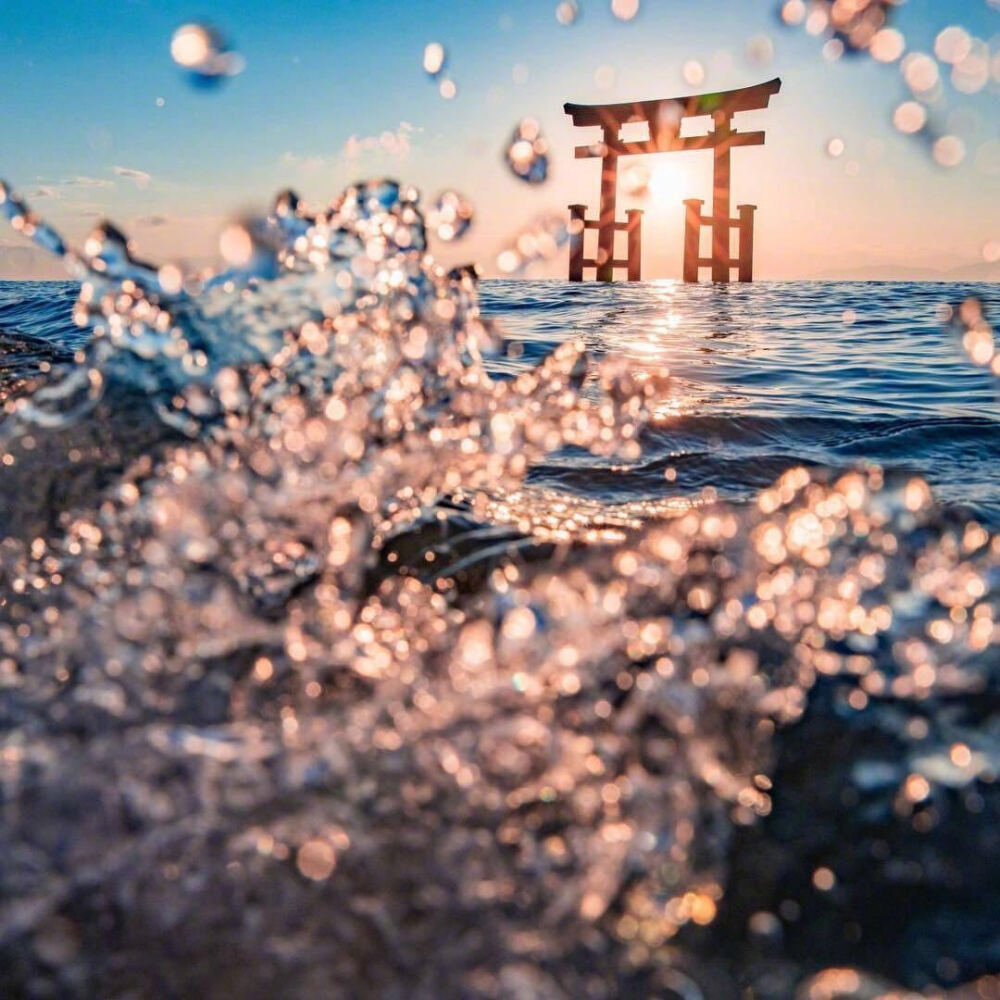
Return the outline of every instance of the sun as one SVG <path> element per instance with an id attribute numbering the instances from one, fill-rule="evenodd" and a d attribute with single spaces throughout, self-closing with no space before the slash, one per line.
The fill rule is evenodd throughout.
<path id="1" fill-rule="evenodd" d="M 653 203 L 663 205 L 673 202 L 680 203 L 686 195 L 684 190 L 686 181 L 685 175 L 679 165 L 670 159 L 663 157 L 652 166 L 649 183 L 650 198 Z"/>

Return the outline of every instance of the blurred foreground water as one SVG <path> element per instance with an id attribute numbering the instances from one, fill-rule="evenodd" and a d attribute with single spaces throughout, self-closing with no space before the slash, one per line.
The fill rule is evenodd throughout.
<path id="1" fill-rule="evenodd" d="M 997 379 L 967 359 L 950 322 L 957 304 L 976 298 L 988 317 L 1000 304 L 995 286 L 791 283 L 735 287 L 486 282 L 432 264 L 415 195 L 385 183 L 353 188 L 317 218 L 280 198 L 270 219 L 248 228 L 239 266 L 207 284 L 136 263 L 108 231 L 87 242 L 78 285 L 1 284 L 0 717 L 4 820 L 0 853 L 0 980 L 10 996 L 881 997 L 916 990 L 991 998 L 1000 966 L 997 669 L 1000 495 Z"/>

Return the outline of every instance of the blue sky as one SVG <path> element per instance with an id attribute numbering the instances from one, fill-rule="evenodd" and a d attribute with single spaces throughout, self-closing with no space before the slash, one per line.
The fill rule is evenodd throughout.
<path id="1" fill-rule="evenodd" d="M 572 160 L 572 146 L 588 139 L 562 115 L 562 103 L 640 99 L 748 85 L 780 74 L 784 87 L 770 108 L 739 123 L 768 131 L 767 145 L 734 153 L 734 197 L 758 203 L 758 274 L 782 276 L 899 262 L 942 268 L 981 258 L 983 244 L 1000 238 L 1000 180 L 995 171 L 1000 129 L 996 82 L 971 97 L 944 88 L 947 107 L 935 112 L 944 130 L 960 133 L 969 151 L 964 163 L 949 171 L 935 165 L 923 143 L 894 131 L 891 111 L 908 95 L 897 65 L 880 65 L 865 57 L 829 63 L 820 55 L 821 40 L 779 23 L 770 0 L 643 0 L 638 18 L 625 24 L 612 16 L 607 0 L 579 0 L 582 15 L 572 27 L 557 24 L 554 0 L 215 0 L 48 0 L 6 0 L 0 7 L 0 173 L 77 240 L 104 213 L 134 233 L 141 247 L 155 256 L 209 255 L 217 228 L 233 213 L 265 205 L 273 191 L 290 184 L 310 199 L 325 200 L 358 175 L 392 173 L 430 193 L 452 185 L 464 191 L 477 205 L 477 221 L 465 245 L 442 249 L 446 258 L 478 257 L 489 269 L 498 246 L 538 210 L 597 200 L 597 163 Z M 710 158 L 700 153 L 667 154 L 656 202 L 647 204 L 647 273 L 674 277 L 680 250 L 681 199 L 708 194 Z M 246 59 L 246 71 L 211 92 L 193 88 L 168 57 L 170 36 L 177 25 L 195 19 L 214 23 Z M 956 22 L 997 49 L 1000 13 L 985 0 L 908 0 L 896 18 L 909 50 L 932 51 L 936 32 Z M 553 147 L 552 178 L 533 191 L 506 173 L 499 154 L 513 125 L 526 114 L 539 118 Z M 444 43 L 459 96 L 446 102 L 421 70 L 422 50 L 430 40 Z M 343 151 L 348 140 L 397 130 L 408 124 L 406 156 L 379 150 L 351 160 Z M 775 45 L 773 62 L 754 66 L 745 55 L 746 40 L 763 32 Z M 685 84 L 680 69 L 689 58 L 701 61 L 708 73 L 702 87 Z M 832 160 L 824 150 L 831 136 L 844 139 L 845 155 Z M 614 69 L 614 83 L 601 89 L 594 78 L 599 66 Z M 148 184 L 114 173 L 115 166 L 150 174 Z"/>

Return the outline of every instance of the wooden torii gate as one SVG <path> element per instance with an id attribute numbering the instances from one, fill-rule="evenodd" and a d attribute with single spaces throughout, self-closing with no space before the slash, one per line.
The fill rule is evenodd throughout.
<path id="1" fill-rule="evenodd" d="M 729 282 L 731 267 L 738 267 L 739 281 L 752 282 L 754 205 L 738 205 L 739 218 L 731 218 L 730 196 L 731 148 L 765 143 L 764 131 L 740 133 L 730 124 L 734 113 L 767 108 L 771 96 L 780 90 L 781 81 L 777 78 L 758 85 L 729 91 L 658 100 L 600 105 L 564 104 L 575 126 L 603 128 L 602 141 L 575 148 L 576 159 L 600 157 L 602 165 L 599 219 L 587 220 L 585 205 L 571 205 L 569 281 L 582 281 L 584 268 L 596 268 L 596 280 L 612 282 L 615 268 L 626 268 L 629 282 L 641 279 L 641 210 L 628 210 L 626 222 L 616 221 L 617 169 L 620 156 L 675 151 L 713 149 L 714 158 L 712 215 L 702 215 L 702 199 L 686 199 L 683 279 L 695 283 L 701 267 L 711 267 L 713 282 Z M 711 115 L 714 123 L 712 131 L 700 136 L 680 137 L 679 132 L 683 118 Z M 648 137 L 628 142 L 621 137 L 622 126 L 637 122 L 648 124 Z M 598 230 L 598 247 L 595 259 L 584 258 L 584 237 L 586 229 Z M 712 229 L 712 257 L 700 258 L 699 239 L 703 225 Z M 628 231 L 627 260 L 614 259 L 615 232 Z M 730 258 L 730 228 L 739 229 L 739 252 L 736 260 Z"/>

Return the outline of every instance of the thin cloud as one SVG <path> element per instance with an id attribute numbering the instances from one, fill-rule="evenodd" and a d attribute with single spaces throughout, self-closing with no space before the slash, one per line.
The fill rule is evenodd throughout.
<path id="1" fill-rule="evenodd" d="M 377 135 L 363 136 L 353 135 L 346 141 L 339 154 L 330 156 L 314 154 L 304 155 L 288 151 L 282 154 L 280 160 L 282 164 L 309 173 L 335 168 L 342 159 L 352 161 L 369 152 L 380 153 L 403 160 L 410 154 L 412 147 L 412 136 L 421 130 L 406 121 L 401 121 L 397 129 L 384 131 Z"/>
<path id="2" fill-rule="evenodd" d="M 286 165 L 300 169 L 306 172 L 314 172 L 331 167 L 334 161 L 330 158 L 318 155 L 308 155 L 304 156 L 288 151 L 283 154 L 281 158 L 281 162 Z"/>
<path id="3" fill-rule="evenodd" d="M 118 166 L 111 168 L 116 175 L 133 181 L 139 189 L 145 189 L 148 185 L 151 179 L 151 175 L 144 171 L 133 168 Z"/>
<path id="4" fill-rule="evenodd" d="M 84 176 L 76 176 L 58 181 L 59 186 L 70 187 L 83 187 L 108 188 L 113 186 L 113 182 L 109 180 Z"/>
<path id="5" fill-rule="evenodd" d="M 40 185 L 38 188 L 31 192 L 28 197 L 35 199 L 40 199 L 49 198 L 58 201 L 61 197 L 60 193 L 53 187 L 49 185 Z"/>
<path id="6" fill-rule="evenodd" d="M 409 154 L 412 147 L 411 136 L 416 130 L 409 122 L 403 121 L 396 130 L 386 130 L 377 136 L 373 135 L 361 137 L 353 135 L 347 140 L 343 149 L 343 153 L 349 161 L 356 159 L 365 153 L 378 150 L 398 159 L 405 159 Z"/>

